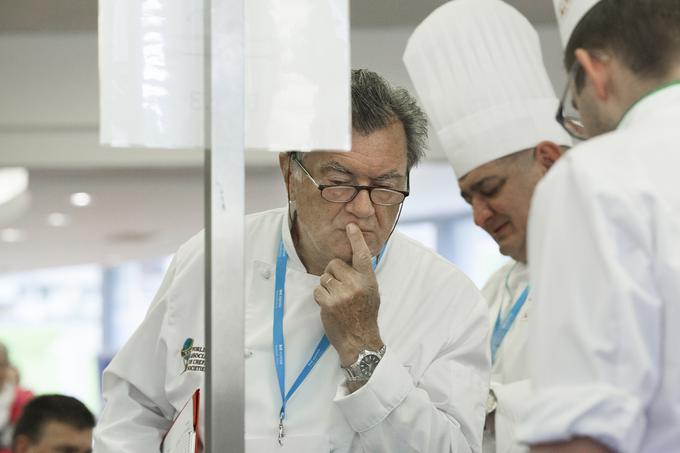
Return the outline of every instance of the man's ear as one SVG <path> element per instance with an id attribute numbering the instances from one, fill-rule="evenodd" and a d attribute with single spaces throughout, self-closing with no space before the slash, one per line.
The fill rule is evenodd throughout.
<path id="1" fill-rule="evenodd" d="M 16 438 L 14 445 L 13 453 L 25 453 L 28 451 L 31 444 L 29 437 L 23 434 L 19 434 Z"/>
<path id="2" fill-rule="evenodd" d="M 562 156 L 562 148 L 554 142 L 548 141 L 542 141 L 536 145 L 533 152 L 534 154 L 534 159 L 542 168 L 546 172 L 550 169 L 555 162 Z"/>
<path id="3" fill-rule="evenodd" d="M 605 55 L 600 56 L 589 52 L 584 49 L 580 48 L 575 50 L 575 56 L 585 74 L 585 83 L 590 82 L 598 99 L 602 101 L 606 101 L 609 95 L 610 71 L 609 58 Z"/>

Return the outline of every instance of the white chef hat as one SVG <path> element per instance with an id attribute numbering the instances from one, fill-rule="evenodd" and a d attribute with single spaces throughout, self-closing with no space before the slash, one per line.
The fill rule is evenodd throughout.
<path id="1" fill-rule="evenodd" d="M 578 23 L 591 8 L 601 0 L 553 0 L 562 42 L 564 48 L 566 48 L 571 35 Z"/>
<path id="2" fill-rule="evenodd" d="M 570 145 L 572 141 L 555 119 L 558 102 L 543 64 L 538 35 L 527 20 L 512 7 L 500 0 L 454 0 L 443 5 L 430 14 L 415 30 L 408 42 L 403 59 L 415 88 L 458 178 L 477 167 L 497 159 L 534 146 L 541 141 L 549 140 L 561 145 Z"/>

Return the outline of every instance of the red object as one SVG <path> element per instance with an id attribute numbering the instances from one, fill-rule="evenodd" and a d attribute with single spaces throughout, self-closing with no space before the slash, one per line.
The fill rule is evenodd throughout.
<path id="1" fill-rule="evenodd" d="M 17 387 L 15 393 L 15 397 L 10 409 L 10 421 L 14 426 L 19 418 L 23 410 L 23 408 L 34 396 L 32 392 L 28 390 Z"/>
<path id="2" fill-rule="evenodd" d="M 173 422 L 169 430 L 165 435 L 161 447 L 162 452 L 167 450 L 163 444 L 165 442 L 166 438 L 175 425 L 175 422 L 184 414 L 188 414 L 189 404 L 191 404 L 191 413 L 193 430 L 196 434 L 195 444 L 193 449 L 191 451 L 198 453 L 203 453 L 203 446 L 199 431 L 200 401 L 200 388 L 195 390 L 191 398 L 186 403 Z M 0 449 L 0 453 L 3 453 Z"/>

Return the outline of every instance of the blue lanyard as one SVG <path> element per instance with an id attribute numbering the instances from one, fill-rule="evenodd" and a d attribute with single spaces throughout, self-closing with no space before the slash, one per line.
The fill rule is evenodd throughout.
<path id="1" fill-rule="evenodd" d="M 285 347 L 283 329 L 283 320 L 285 296 L 285 282 L 288 257 L 282 238 L 279 244 L 277 257 L 274 302 L 273 342 L 274 350 L 274 359 L 282 403 L 279 415 L 279 431 L 278 440 L 281 445 L 284 434 L 283 427 L 286 411 L 286 405 L 288 401 L 303 382 L 330 345 L 327 335 L 323 335 L 312 355 L 286 394 L 285 389 Z M 373 259 L 373 268 L 375 269 L 386 247 L 383 247 L 378 257 Z"/>
<path id="2" fill-rule="evenodd" d="M 288 256 L 284 247 L 283 240 L 280 240 L 277 258 L 274 304 L 273 340 L 274 344 L 274 358 L 282 404 L 280 411 L 280 421 L 282 422 L 285 417 L 286 404 L 293 394 L 306 378 L 323 354 L 328 348 L 330 344 L 326 335 L 323 335 L 312 355 L 287 393 L 285 391 L 285 347 L 283 329 L 283 319 L 285 296 L 285 281 Z"/>
<path id="3" fill-rule="evenodd" d="M 529 287 L 527 286 L 512 307 L 506 318 L 501 322 L 502 305 L 499 311 L 495 324 L 491 341 L 491 349 L 492 363 L 495 363 L 497 352 L 503 340 L 510 329 L 514 321 L 525 302 L 528 296 L 529 291 Z"/>

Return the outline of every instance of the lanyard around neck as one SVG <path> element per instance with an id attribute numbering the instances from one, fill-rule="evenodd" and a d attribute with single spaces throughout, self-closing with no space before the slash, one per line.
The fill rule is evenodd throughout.
<path id="1" fill-rule="evenodd" d="M 285 250 L 283 240 L 280 240 L 277 257 L 274 303 L 273 339 L 274 349 L 274 358 L 282 404 L 279 412 L 281 422 L 285 417 L 286 404 L 311 371 L 323 354 L 328 348 L 330 344 L 328 339 L 325 334 L 322 337 L 310 358 L 287 393 L 285 391 L 285 346 L 283 330 L 283 322 L 285 295 L 285 284 L 288 256 Z"/>
<path id="2" fill-rule="evenodd" d="M 518 314 L 527 299 L 529 291 L 529 287 L 527 286 L 513 305 L 510 311 L 504 320 L 501 322 L 502 304 L 499 310 L 496 320 L 491 341 L 491 350 L 492 364 L 495 363 L 497 352 L 503 340 L 510 329 Z"/>
<path id="3" fill-rule="evenodd" d="M 311 356 L 286 394 L 285 387 L 285 346 L 283 330 L 283 323 L 285 296 L 285 284 L 288 256 L 282 238 L 279 243 L 277 257 L 274 300 L 273 340 L 274 352 L 274 360 L 282 403 L 280 411 L 279 438 L 280 443 L 283 436 L 283 422 L 286 412 L 286 404 L 307 377 L 316 364 L 328 348 L 330 344 L 327 336 L 323 335 Z M 375 270 L 380 259 L 384 254 L 386 246 L 384 246 L 377 258 L 373 258 L 373 269 Z"/>

